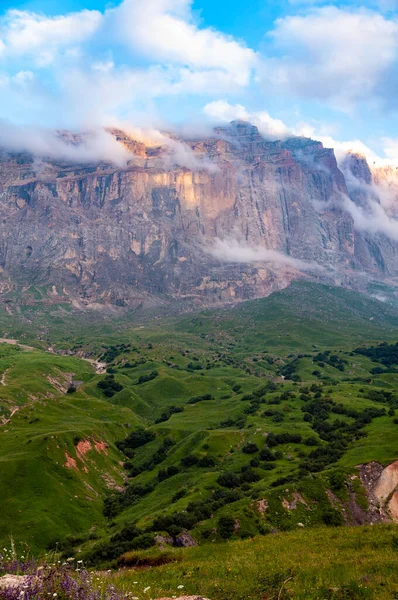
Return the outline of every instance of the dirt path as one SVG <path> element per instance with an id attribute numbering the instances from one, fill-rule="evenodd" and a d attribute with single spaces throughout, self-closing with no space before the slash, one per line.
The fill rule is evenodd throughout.
<path id="1" fill-rule="evenodd" d="M 3 426 L 7 424 L 11 421 L 11 419 L 16 412 L 18 412 L 20 407 L 15 407 L 10 414 L 9 418 L 7 419 L 3 418 L 1 425 Z"/>
<path id="2" fill-rule="evenodd" d="M 11 345 L 16 345 L 26 350 L 32 351 L 33 350 L 37 350 L 37 348 L 25 345 L 19 343 L 18 340 L 7 338 L 0 338 L 0 343 L 3 343 Z"/>
<path id="3" fill-rule="evenodd" d="M 79 358 L 88 362 L 94 366 L 97 374 L 102 374 L 106 373 L 106 367 L 107 367 L 106 363 L 96 360 L 79 356 L 78 358 Z"/>
<path id="4" fill-rule="evenodd" d="M 11 369 L 6 369 L 3 373 L 0 381 L 1 385 L 6 386 L 6 376 L 8 372 Z"/>

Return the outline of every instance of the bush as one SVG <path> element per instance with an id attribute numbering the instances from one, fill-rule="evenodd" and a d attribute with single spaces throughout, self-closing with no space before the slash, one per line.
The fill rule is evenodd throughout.
<path id="1" fill-rule="evenodd" d="M 258 452 L 259 448 L 258 447 L 255 443 L 251 442 L 248 442 L 244 447 L 243 445 L 242 452 L 244 452 L 246 454 L 253 454 L 257 452 Z"/>
<path id="2" fill-rule="evenodd" d="M 235 530 L 235 522 L 233 518 L 228 516 L 223 516 L 218 519 L 217 530 L 220 536 L 224 539 L 229 539 L 233 534 Z"/>
<path id="3" fill-rule="evenodd" d="M 323 520 L 326 525 L 336 527 L 340 526 L 344 524 L 344 520 L 343 517 L 339 511 L 335 509 L 331 508 L 324 510 L 323 514 L 322 515 Z"/>
<path id="4" fill-rule="evenodd" d="M 209 455 L 206 455 L 199 459 L 198 463 L 197 463 L 199 467 L 214 467 L 216 464 L 216 462 L 213 456 Z"/>
<path id="5" fill-rule="evenodd" d="M 154 379 L 158 376 L 158 372 L 156 371 L 154 371 L 147 375 L 140 376 L 136 384 L 137 385 L 139 385 L 150 381 Z"/>
<path id="6" fill-rule="evenodd" d="M 117 382 L 116 382 L 113 374 L 108 374 L 105 378 L 101 380 L 97 383 L 97 387 L 102 390 L 106 397 L 111 397 L 115 395 L 115 393 L 119 392 L 123 390 L 123 386 Z"/>
<path id="7" fill-rule="evenodd" d="M 202 395 L 190 398 L 188 401 L 188 404 L 195 404 L 198 402 L 214 399 L 212 395 L 210 394 L 204 394 L 206 395 Z"/>
<path id="8" fill-rule="evenodd" d="M 117 442 L 116 444 L 119 449 L 123 451 L 127 448 L 134 449 L 138 448 L 154 440 L 156 436 L 151 430 L 147 430 L 142 428 L 139 428 L 129 434 L 125 440 L 121 442 Z"/>
<path id="9" fill-rule="evenodd" d="M 198 464 L 199 460 L 199 459 L 197 456 L 190 454 L 181 459 L 181 464 L 185 467 L 190 467 L 195 465 Z"/>
<path id="10" fill-rule="evenodd" d="M 239 486 L 240 482 L 240 480 L 237 474 L 232 472 L 225 472 L 220 474 L 217 480 L 217 482 L 220 486 L 228 488 L 234 488 Z"/>
<path id="11" fill-rule="evenodd" d="M 275 461 L 276 459 L 275 455 L 269 448 L 265 447 L 260 451 L 259 456 L 259 458 L 264 461 L 268 462 Z"/>
<path id="12" fill-rule="evenodd" d="M 187 490 L 184 488 L 183 488 L 176 492 L 172 498 L 172 501 L 173 503 L 178 501 L 180 499 L 187 495 Z"/>
<path id="13" fill-rule="evenodd" d="M 184 411 L 183 407 L 170 406 L 164 411 L 163 412 L 160 417 L 155 420 L 155 423 L 158 424 L 164 422 L 165 422 L 170 419 L 170 417 L 174 414 L 180 413 Z"/>
<path id="14" fill-rule="evenodd" d="M 180 471 L 177 467 L 172 465 L 165 469 L 160 469 L 158 473 L 158 480 L 161 481 L 165 480 L 179 473 Z"/>
<path id="15" fill-rule="evenodd" d="M 339 490 L 343 488 L 345 484 L 345 474 L 341 471 L 333 471 L 329 477 L 329 481 L 332 489 L 335 490 Z"/>

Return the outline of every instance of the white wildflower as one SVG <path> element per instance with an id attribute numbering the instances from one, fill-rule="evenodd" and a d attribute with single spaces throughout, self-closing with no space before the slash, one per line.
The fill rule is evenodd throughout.
<path id="1" fill-rule="evenodd" d="M 149 591 L 150 590 L 150 586 L 149 586 L 145 588 L 144 588 L 143 592 L 145 593 Z"/>

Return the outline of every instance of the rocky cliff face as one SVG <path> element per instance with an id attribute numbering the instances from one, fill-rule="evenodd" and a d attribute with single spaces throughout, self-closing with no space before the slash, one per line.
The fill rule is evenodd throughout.
<path id="1" fill-rule="evenodd" d="M 78 305 L 105 303 L 122 306 L 163 301 L 168 298 L 183 298 L 200 304 L 221 303 L 263 296 L 299 277 L 327 277 L 348 283 L 365 270 L 376 277 L 397 276 L 397 243 L 356 232 L 351 217 L 340 200 L 348 195 L 362 207 L 367 202 L 362 192 L 349 191 L 346 179 L 337 165 L 333 151 L 310 139 L 294 138 L 281 142 L 268 142 L 249 124 L 238 122 L 216 130 L 213 137 L 185 141 L 183 148 L 189 157 L 188 166 L 178 166 L 174 155 L 161 146 L 149 147 L 116 130 L 111 133 L 131 151 L 131 159 L 125 168 L 116 168 L 110 164 L 76 165 L 53 161 L 38 160 L 31 156 L 2 154 L 0 162 L 0 246 L 1 290 L 3 299 L 16 288 L 38 285 L 47 287 L 50 299 L 65 297 Z M 215 259 L 210 250 L 215 240 L 231 240 L 237 248 L 271 249 L 283 255 L 311 263 L 304 274 L 299 263 L 259 262 L 247 263 L 243 252 L 241 263 L 229 261 L 229 256 Z M 348 167 L 356 178 L 364 177 L 370 187 L 372 176 L 366 166 L 353 159 Z M 320 271 L 317 264 L 327 268 Z"/>

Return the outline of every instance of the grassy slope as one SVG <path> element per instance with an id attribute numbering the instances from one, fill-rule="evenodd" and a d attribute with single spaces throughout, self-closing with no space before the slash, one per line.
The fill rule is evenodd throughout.
<path id="1" fill-rule="evenodd" d="M 180 561 L 153 569 L 121 571 L 114 576 L 116 586 L 132 593 L 139 598 L 147 597 L 144 590 L 149 585 L 152 598 L 179 596 L 178 585 L 184 585 L 183 595 L 202 595 L 213 600 L 283 599 L 294 598 L 298 600 L 351 599 L 390 600 L 398 596 L 397 551 L 393 541 L 396 534 L 396 526 L 379 526 L 373 527 L 327 529 L 318 528 L 256 538 L 244 541 L 204 546 L 177 552 L 176 556 Z"/>
<path id="2" fill-rule="evenodd" d="M 3 542 L 12 534 L 16 539 L 26 542 L 33 550 L 42 549 L 72 533 L 76 534 L 93 526 L 100 529 L 104 522 L 102 514 L 102 498 L 107 486 L 103 476 L 119 484 L 123 481 L 119 454 L 111 444 L 127 432 L 126 423 L 134 424 L 138 422 L 134 414 L 127 409 L 117 408 L 104 401 L 87 395 L 83 390 L 73 395 L 66 395 L 49 382 L 48 377 L 63 384 L 73 372 L 75 380 L 88 383 L 95 376 L 89 363 L 72 357 L 59 357 L 39 351 L 27 352 L 5 345 L 1 345 L 0 368 L 7 368 L 5 384 L 0 390 L 0 405 L 6 419 L 13 407 L 20 407 L 10 420 L 0 427 L 0 488 L 2 492 L 2 518 L 0 524 L 0 536 Z M 92 449 L 86 456 L 84 462 L 76 457 L 76 438 L 104 441 L 111 446 L 104 454 Z M 65 469 L 66 453 L 77 460 L 77 469 Z"/>
<path id="3" fill-rule="evenodd" d="M 308 353 L 327 348 L 337 348 L 350 365 L 343 374 L 328 365 L 321 369 L 335 401 L 356 409 L 377 406 L 360 391 L 375 364 L 364 357 L 351 357 L 346 352 L 365 340 L 398 339 L 398 318 L 395 309 L 345 290 L 300 283 L 269 298 L 244 304 L 228 311 L 206 311 L 198 315 L 143 325 L 124 321 L 106 322 L 93 327 L 82 314 L 73 326 L 66 313 L 49 315 L 45 338 L 62 348 L 99 353 L 102 344 L 131 343 L 132 347 L 115 358 L 116 379 L 125 389 L 108 400 L 95 384 L 103 377 L 94 374 L 89 364 L 74 357 L 56 356 L 42 352 L 25 352 L 1 345 L 0 369 L 8 369 L 5 386 L 0 386 L 0 404 L 6 417 L 13 406 L 24 406 L 12 418 L 11 423 L 0 428 L 0 487 L 4 491 L 4 518 L 0 526 L 0 541 L 12 534 L 38 550 L 69 534 L 82 534 L 95 527 L 97 535 L 115 531 L 127 522 L 137 521 L 145 527 L 156 513 L 185 509 L 189 502 L 207 498 L 221 470 L 238 471 L 253 458 L 241 452 L 244 442 L 253 441 L 262 447 L 267 432 L 300 432 L 304 438 L 314 435 L 310 425 L 303 421 L 302 401 L 297 398 L 298 387 L 277 377 L 277 368 L 290 361 L 287 355 L 299 349 Z M 141 464 L 152 456 L 166 436 L 172 436 L 175 444 L 162 464 L 134 479 L 139 483 L 156 483 L 159 468 L 179 464 L 182 457 L 190 453 L 213 455 L 218 462 L 215 468 L 192 467 L 157 485 L 153 492 L 117 516 L 111 529 L 102 515 L 102 500 L 108 486 L 102 476 L 107 474 L 118 484 L 122 483 L 121 456 L 114 444 L 131 430 L 126 424 L 151 426 L 158 436 L 155 441 L 137 450 L 133 464 Z M 272 505 L 271 516 L 262 520 L 262 527 L 294 528 L 299 521 L 319 525 L 322 513 L 315 507 L 309 512 L 301 506 L 294 512 L 283 511 L 281 505 L 283 488 L 274 490 L 270 485 L 278 478 L 288 476 L 297 469 L 299 454 L 310 450 L 301 444 L 288 444 L 278 447 L 282 454 L 273 471 L 258 470 L 262 480 L 250 486 L 243 500 L 220 510 L 218 514 L 231 514 L 241 521 L 241 536 L 256 531 L 259 517 L 252 508 L 253 500 L 267 498 Z M 379 460 L 386 464 L 398 457 L 396 427 L 390 417 L 380 417 L 368 425 L 368 436 L 355 443 L 339 462 L 348 470 L 361 462 Z M 241 398 L 269 380 L 277 379 L 282 389 L 294 391 L 296 398 L 272 407 L 284 416 L 280 424 L 262 415 L 265 405 L 255 414 L 248 415 L 245 427 L 219 428 L 222 421 L 242 415 L 250 403 Z M 75 437 L 102 440 L 109 444 L 107 456 L 92 450 L 85 464 L 76 457 Z M 82 385 L 74 396 L 65 396 L 49 381 L 48 376 L 66 382 L 64 374 L 73 373 Z M 321 493 L 324 505 L 325 476 L 317 476 L 315 489 L 312 481 L 302 482 L 299 490 L 311 500 Z M 306 383 L 318 382 L 311 357 L 299 359 L 298 373 Z M 169 405 L 184 406 L 184 412 L 173 415 L 166 423 L 153 423 Z M 381 375 L 371 385 L 396 390 L 395 375 Z M 160 372 L 156 380 L 137 386 L 138 377 L 154 370 Z M 17 326 L 3 315 L 1 320 L 5 332 L 17 336 Z M 214 400 L 187 405 L 189 397 L 211 393 Z M 187 367 L 195 358 L 205 367 L 208 359 L 212 368 L 194 372 Z M 211 519 L 194 531 L 198 537 L 215 525 L 217 519 Z M 78 470 L 64 468 L 66 452 L 77 460 Z M 188 494 L 172 506 L 172 496 L 183 486 Z M 134 363 L 145 358 L 145 363 L 125 370 L 121 365 L 127 361 Z M 37 332 L 27 327 L 24 338 L 32 340 Z M 231 390 L 236 384 L 242 385 L 238 393 Z M 274 365 L 266 361 L 273 356 Z"/>

